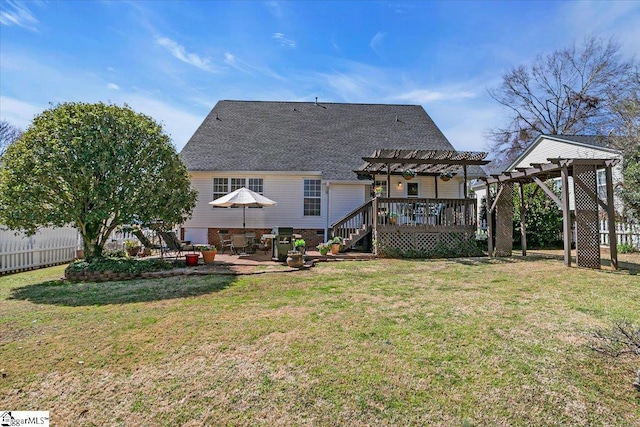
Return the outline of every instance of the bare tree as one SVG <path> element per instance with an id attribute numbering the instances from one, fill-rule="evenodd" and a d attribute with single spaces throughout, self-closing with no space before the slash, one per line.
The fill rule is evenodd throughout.
<path id="1" fill-rule="evenodd" d="M 610 329 L 597 329 L 589 334 L 590 339 L 588 344 L 589 348 L 609 357 L 615 358 L 626 355 L 640 357 L 640 326 L 625 320 L 616 320 Z M 640 369 L 632 385 L 640 392 Z"/>
<path id="2" fill-rule="evenodd" d="M 507 124 L 493 129 L 486 136 L 492 141 L 491 149 L 497 156 L 507 162 L 515 159 L 538 134 L 588 134 L 597 132 L 610 118 L 611 113 L 609 99 L 624 98 L 625 87 L 624 83 L 633 67 L 633 60 L 620 58 L 620 45 L 612 39 L 587 38 L 581 47 L 572 46 L 555 51 L 545 56 L 538 55 L 531 65 L 515 67 L 503 75 L 502 82 L 499 86 L 488 90 L 489 95 L 509 111 Z"/>
<path id="3" fill-rule="evenodd" d="M 612 94 L 609 100 L 610 107 L 612 114 L 611 119 L 603 133 L 617 136 L 612 141 L 612 145 L 623 153 L 623 179 L 617 188 L 624 203 L 625 216 L 636 222 L 640 221 L 640 69 L 636 69 L 626 81 L 624 86 L 625 90 L 621 97 L 617 94 Z"/>
<path id="4" fill-rule="evenodd" d="M 19 128 L 13 125 L 6 120 L 2 120 L 0 123 L 0 157 L 3 155 L 6 148 L 21 136 L 22 132 Z"/>

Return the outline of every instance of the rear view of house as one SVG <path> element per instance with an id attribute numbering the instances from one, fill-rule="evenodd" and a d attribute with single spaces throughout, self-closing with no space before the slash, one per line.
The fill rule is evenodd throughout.
<path id="1" fill-rule="evenodd" d="M 242 212 L 238 209 L 212 207 L 209 202 L 238 188 L 246 187 L 277 202 L 276 206 L 264 208 L 250 208 L 246 210 L 246 228 L 259 235 L 277 227 L 292 227 L 312 246 L 327 239 L 336 223 L 355 210 L 371 201 L 375 188 L 381 188 L 385 197 L 415 200 L 430 198 L 465 199 L 464 175 L 459 173 L 446 180 L 436 180 L 439 174 L 431 170 L 416 173 L 410 181 L 402 179 L 404 168 L 399 163 L 391 166 L 388 174 L 384 168 L 363 174 L 363 160 L 379 150 L 390 149 L 412 152 L 431 150 L 435 152 L 453 152 L 454 148 L 421 106 L 402 105 L 290 102 L 219 101 L 183 149 L 181 155 L 191 175 L 192 186 L 200 192 L 193 218 L 184 223 L 184 238 L 192 241 L 219 244 L 217 231 L 238 232 L 242 227 Z M 467 179 L 484 174 L 478 166 L 470 166 Z"/>

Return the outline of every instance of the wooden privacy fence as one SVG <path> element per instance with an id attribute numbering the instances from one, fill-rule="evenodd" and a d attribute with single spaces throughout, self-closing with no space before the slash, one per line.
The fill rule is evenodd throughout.
<path id="1" fill-rule="evenodd" d="M 618 223 L 615 226 L 615 232 L 617 239 L 617 245 L 632 245 L 636 250 L 640 250 L 640 224 Z M 600 221 L 600 243 L 603 245 L 609 245 L 609 230 L 607 225 L 607 221 Z"/>
<path id="2" fill-rule="evenodd" d="M 39 230 L 34 236 L 25 236 L 23 232 L 16 235 L 14 231 L 8 230 L 0 230 L 0 274 L 36 268 L 70 262 L 75 258 L 77 249 L 81 247 L 81 242 L 77 229 L 70 227 L 62 227 L 60 228 L 50 228 Z"/>

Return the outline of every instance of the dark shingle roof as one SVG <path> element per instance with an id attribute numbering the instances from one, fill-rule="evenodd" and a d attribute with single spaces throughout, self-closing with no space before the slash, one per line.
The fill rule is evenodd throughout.
<path id="1" fill-rule="evenodd" d="M 218 102 L 182 150 L 181 155 L 190 171 L 322 171 L 324 179 L 343 180 L 353 180 L 357 177 L 353 171 L 362 164 L 362 157 L 370 155 L 376 149 L 387 148 L 421 150 L 453 150 L 452 146 L 421 106 L 411 105 L 395 105 L 295 102 L 225 101 Z"/>

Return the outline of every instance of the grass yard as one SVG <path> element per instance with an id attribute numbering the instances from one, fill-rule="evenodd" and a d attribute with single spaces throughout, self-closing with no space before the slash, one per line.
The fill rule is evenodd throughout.
<path id="1" fill-rule="evenodd" d="M 69 284 L 58 281 L 64 267 L 54 267 L 0 278 L 0 410 L 49 410 L 53 426 L 236 426 L 240 425 L 351 426 L 387 425 L 482 426 L 640 426 L 640 395 L 631 386 L 640 359 L 608 359 L 586 348 L 584 332 L 620 318 L 640 322 L 640 274 L 565 268 L 561 260 L 510 258 L 489 261 L 484 259 L 346 262 L 324 263 L 297 273 L 271 273 L 248 276 L 196 276 L 122 282 Z"/>

